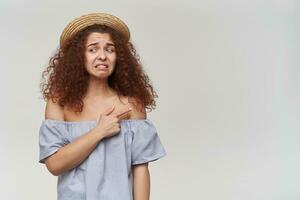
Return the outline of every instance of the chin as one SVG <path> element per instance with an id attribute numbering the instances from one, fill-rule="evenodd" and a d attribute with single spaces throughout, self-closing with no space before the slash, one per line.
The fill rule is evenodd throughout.
<path id="1" fill-rule="evenodd" d="M 102 73 L 101 74 L 93 75 L 97 78 L 103 79 L 107 79 L 111 74 L 112 73 L 104 73 L 106 74 Z"/>
<path id="2" fill-rule="evenodd" d="M 104 78 L 108 78 L 113 72 L 113 70 L 109 69 L 105 71 L 98 71 L 96 70 L 95 72 L 95 69 L 90 69 L 92 70 L 88 70 L 89 75 L 95 78 L 99 78 L 103 79 Z"/>

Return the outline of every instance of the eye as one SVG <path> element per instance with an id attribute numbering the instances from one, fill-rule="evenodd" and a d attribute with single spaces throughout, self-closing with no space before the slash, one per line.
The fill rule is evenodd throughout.
<path id="1" fill-rule="evenodd" d="M 114 52 L 114 48 L 106 48 L 106 51 L 110 52 L 108 53 L 113 53 Z"/>
<path id="2" fill-rule="evenodd" d="M 96 48 L 91 48 L 87 50 L 90 52 L 95 52 L 96 50 Z"/>

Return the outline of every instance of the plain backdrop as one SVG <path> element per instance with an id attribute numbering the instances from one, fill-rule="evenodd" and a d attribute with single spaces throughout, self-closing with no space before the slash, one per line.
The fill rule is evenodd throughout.
<path id="1" fill-rule="evenodd" d="M 133 42 L 140 56 L 145 70 L 149 76 L 159 96 L 157 100 L 157 109 L 147 114 L 154 123 L 167 152 L 167 156 L 150 164 L 151 180 L 151 200 L 181 200 L 186 199 L 201 200 L 300 200 L 299 182 L 300 178 L 300 111 L 299 26 L 299 6 L 295 0 L 217 0 L 153 1 L 132 0 L 128 1 L 78 0 L 15 1 L 0 0 L 0 16 L 1 72 L 0 85 L 1 95 L 0 186 L 1 199 L 18 200 L 56 200 L 56 185 L 57 177 L 52 176 L 43 165 L 38 163 L 38 130 L 44 117 L 44 103 L 39 88 L 41 73 L 58 46 L 59 37 L 64 27 L 77 16 L 92 12 L 106 12 L 116 15 L 126 22 L 130 29 Z"/>

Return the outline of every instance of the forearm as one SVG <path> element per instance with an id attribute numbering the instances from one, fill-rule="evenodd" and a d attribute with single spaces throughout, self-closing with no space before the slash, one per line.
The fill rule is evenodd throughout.
<path id="1" fill-rule="evenodd" d="M 64 172 L 77 166 L 83 161 L 84 161 L 102 139 L 102 135 L 100 134 L 99 129 L 94 128 L 71 143 L 68 144 L 62 147 L 55 153 L 48 158 L 47 158 L 45 162 L 49 171 L 54 175 L 57 176 Z"/>
<path id="2" fill-rule="evenodd" d="M 150 196 L 150 175 L 148 167 L 148 164 L 145 164 L 141 165 L 137 165 L 133 166 L 133 199 L 136 200 L 149 200 Z"/>

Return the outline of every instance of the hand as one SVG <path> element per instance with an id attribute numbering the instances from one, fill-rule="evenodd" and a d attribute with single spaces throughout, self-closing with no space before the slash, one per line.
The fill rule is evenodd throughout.
<path id="1" fill-rule="evenodd" d="M 110 137 L 115 135 L 120 132 L 120 125 L 119 123 L 122 118 L 129 112 L 133 109 L 129 108 L 123 109 L 123 110 L 112 114 L 115 108 L 115 106 L 113 106 L 106 110 L 104 113 L 100 114 L 97 127 L 96 128 L 100 130 L 100 134 L 101 133 L 103 138 Z"/>

